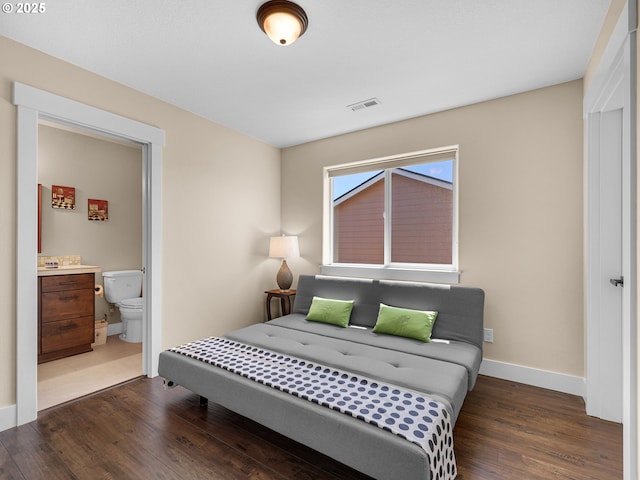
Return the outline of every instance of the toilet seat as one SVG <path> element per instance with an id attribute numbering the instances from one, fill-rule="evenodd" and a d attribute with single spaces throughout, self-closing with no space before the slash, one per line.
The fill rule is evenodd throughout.
<path id="1" fill-rule="evenodd" d="M 143 307 L 143 297 L 137 297 L 135 298 L 124 299 L 116 305 L 120 308 L 139 309 L 141 310 Z"/>

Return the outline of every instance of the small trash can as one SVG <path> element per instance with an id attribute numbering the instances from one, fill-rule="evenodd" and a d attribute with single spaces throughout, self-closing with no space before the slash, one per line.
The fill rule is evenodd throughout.
<path id="1" fill-rule="evenodd" d="M 93 346 L 102 345 L 106 344 L 107 336 L 107 332 L 108 322 L 104 320 L 97 320 L 95 323 L 95 337 L 94 341 Z"/>

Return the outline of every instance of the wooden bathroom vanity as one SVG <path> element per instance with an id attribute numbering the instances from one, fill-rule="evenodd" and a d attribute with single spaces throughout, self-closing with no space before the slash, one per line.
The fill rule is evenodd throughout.
<path id="1" fill-rule="evenodd" d="M 55 269 L 39 269 L 38 274 L 38 363 L 42 363 L 93 350 L 91 345 L 94 341 L 95 313 L 95 274 L 101 270 L 97 267 L 74 266 Z"/>

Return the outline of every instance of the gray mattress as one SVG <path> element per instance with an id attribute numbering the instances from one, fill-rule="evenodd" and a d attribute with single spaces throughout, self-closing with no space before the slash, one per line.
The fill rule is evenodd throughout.
<path id="1" fill-rule="evenodd" d="M 293 313 L 264 324 L 257 324 L 228 333 L 225 337 L 235 341 L 273 350 L 417 391 L 444 403 L 455 423 L 467 393 L 474 386 L 482 358 L 482 324 L 484 293 L 479 289 L 376 282 L 301 276 Z M 430 480 L 429 458 L 423 449 L 391 433 L 346 415 L 253 381 L 225 370 L 174 352 L 166 351 L 160 354 L 159 373 L 167 380 L 175 383 L 376 478 Z M 416 340 L 373 333 L 368 313 L 382 297 L 389 304 L 410 308 L 433 309 L 440 312 L 433 334 L 435 341 L 424 343 Z M 307 321 L 305 317 L 312 297 L 315 293 L 330 298 L 356 298 L 352 326 L 347 328 Z"/>
<path id="2" fill-rule="evenodd" d="M 424 393 L 445 404 L 453 416 L 455 422 L 468 390 L 473 388 L 481 360 L 481 352 L 474 346 L 466 343 L 453 341 L 449 344 L 432 342 L 427 344 L 416 340 L 375 334 L 371 330 L 351 327 L 347 329 L 305 320 L 302 314 L 292 314 L 267 323 L 254 325 L 229 333 L 225 337 L 238 342 L 254 345 L 348 371 Z"/>
<path id="3" fill-rule="evenodd" d="M 210 400 L 259 423 L 375 478 L 383 480 L 409 479 L 414 480 L 430 480 L 429 460 L 425 451 L 420 447 L 384 430 L 338 412 L 288 394 L 194 359 L 173 352 L 165 351 L 160 354 L 161 375 L 166 379 L 178 379 L 182 386 Z"/>

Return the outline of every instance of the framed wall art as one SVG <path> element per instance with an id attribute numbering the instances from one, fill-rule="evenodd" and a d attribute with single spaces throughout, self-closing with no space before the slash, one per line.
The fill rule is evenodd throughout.
<path id="1" fill-rule="evenodd" d="M 75 187 L 70 187 L 64 186 L 52 185 L 51 189 L 52 193 L 52 208 L 63 209 L 75 209 Z"/>
<path id="2" fill-rule="evenodd" d="M 108 200 L 88 199 L 88 220 L 93 221 L 104 221 L 108 220 Z"/>

